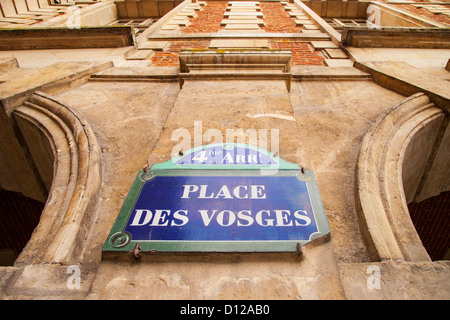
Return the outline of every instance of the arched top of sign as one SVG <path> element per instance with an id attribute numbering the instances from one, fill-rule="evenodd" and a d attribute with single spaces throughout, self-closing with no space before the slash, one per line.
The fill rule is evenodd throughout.
<path id="1" fill-rule="evenodd" d="M 176 157 L 166 162 L 152 165 L 152 170 L 165 169 L 256 169 L 300 170 L 299 165 L 285 161 L 279 157 L 264 149 L 250 145 L 234 143 L 227 143 L 223 144 L 211 144 L 198 147 L 191 149 L 184 154 Z"/>

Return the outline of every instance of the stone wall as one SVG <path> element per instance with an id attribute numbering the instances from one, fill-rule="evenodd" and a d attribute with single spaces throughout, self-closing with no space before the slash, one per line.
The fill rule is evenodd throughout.
<path id="1" fill-rule="evenodd" d="M 0 59 L 1 145 L 0 164 L 13 170 L 0 170 L 0 187 L 47 201 L 39 223 L 25 249 L 13 266 L 0 268 L 0 298 L 7 299 L 449 299 L 449 261 L 431 262 L 409 218 L 406 200 L 422 199 L 448 188 L 448 71 L 443 68 L 448 59 L 448 50 L 421 52 L 405 48 L 400 53 L 385 49 L 347 48 L 340 43 L 340 36 L 318 16 L 295 1 L 285 3 L 283 12 L 279 3 L 264 3 L 261 7 L 281 21 L 302 20 L 284 33 L 268 23 L 243 32 L 236 40 L 234 31 L 221 32 L 215 18 L 202 26 L 196 19 L 222 4 L 211 1 L 211 7 L 183 3 L 142 33 L 135 46 L 122 49 L 58 50 L 15 52 L 17 58 Z M 103 256 L 102 248 L 139 170 L 163 162 L 191 147 L 227 140 L 227 131 L 232 131 L 233 142 L 250 143 L 247 130 L 270 134 L 265 139 L 258 135 L 258 144 L 271 151 L 278 139 L 277 153 L 281 158 L 314 172 L 325 212 L 331 231 L 330 237 L 304 245 L 300 253 L 144 253 L 137 260 L 130 251 Z M 191 25 L 163 28 L 179 18 L 183 10 Z M 174 134 L 181 128 L 191 136 L 182 146 Z M 350 1 L 345 10 L 354 10 L 362 3 Z"/>

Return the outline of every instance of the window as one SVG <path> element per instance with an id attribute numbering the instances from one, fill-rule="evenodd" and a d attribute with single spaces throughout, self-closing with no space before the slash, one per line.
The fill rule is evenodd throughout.
<path id="1" fill-rule="evenodd" d="M 366 26 L 366 19 L 343 19 L 331 18 L 327 18 L 325 19 L 324 19 L 327 23 L 337 31 L 341 34 L 343 29 L 345 27 L 362 27 Z"/>
<path id="2" fill-rule="evenodd" d="M 139 19 L 127 20 L 123 19 L 117 20 L 109 24 L 111 26 L 131 26 L 135 29 L 135 34 L 137 35 L 141 33 L 150 26 L 158 20 L 156 19 L 150 18 L 148 19 Z"/>
<path id="3" fill-rule="evenodd" d="M 436 260 L 449 259 L 450 235 L 450 192 L 443 192 L 439 195 L 417 203 L 413 202 L 409 203 L 408 207 L 412 221 L 421 239 L 424 246 L 432 260 Z"/>
<path id="4" fill-rule="evenodd" d="M 44 203 L 26 197 L 19 193 L 2 190 L 0 193 L 0 266 L 12 265 L 27 243 L 30 238 L 33 231 L 39 222 L 42 211 L 44 207 Z"/>

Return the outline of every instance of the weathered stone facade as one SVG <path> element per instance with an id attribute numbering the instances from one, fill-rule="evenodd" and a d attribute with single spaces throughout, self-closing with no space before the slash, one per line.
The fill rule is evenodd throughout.
<path id="1" fill-rule="evenodd" d="M 404 3 L 345 1 L 166 1 L 152 0 L 84 3 L 73 12 L 67 12 L 68 3 L 57 5 L 52 1 L 27 11 L 27 19 L 10 0 L 1 3 L 0 35 L 0 95 L 0 190 L 14 191 L 46 204 L 29 242 L 12 265 L 0 267 L 0 298 L 5 299 L 450 299 L 448 254 L 433 262 L 409 215 L 408 205 L 449 191 L 449 118 L 449 6 L 443 3 Z M 234 130 L 233 142 L 250 142 L 245 130 L 277 131 L 279 157 L 314 172 L 331 232 L 330 239 L 305 244 L 301 253 L 145 253 L 137 260 L 130 254 L 102 257 L 102 248 L 139 169 L 170 160 L 181 151 L 173 132 L 185 128 L 191 135 L 190 147 L 227 140 L 227 130 Z M 270 152 L 273 137 L 260 141 Z M 439 236 L 448 247 L 448 230 Z M 378 16 L 372 20 L 369 5 Z M 360 23 L 368 18 L 375 26 Z M 26 1 L 29 7 L 40 2 Z"/>

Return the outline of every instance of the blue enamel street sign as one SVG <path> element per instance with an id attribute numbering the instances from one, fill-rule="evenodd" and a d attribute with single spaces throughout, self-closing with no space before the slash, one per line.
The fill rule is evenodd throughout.
<path id="1" fill-rule="evenodd" d="M 154 164 L 148 172 L 140 171 L 119 214 L 104 246 L 103 251 L 130 251 L 138 244 L 141 251 L 182 251 L 255 252 L 296 251 L 298 243 L 305 244 L 330 232 L 313 174 L 310 170 L 302 172 L 298 165 L 286 162 L 261 149 L 246 145 L 233 144 L 204 146 L 191 150 L 184 155 L 161 164 Z"/>

